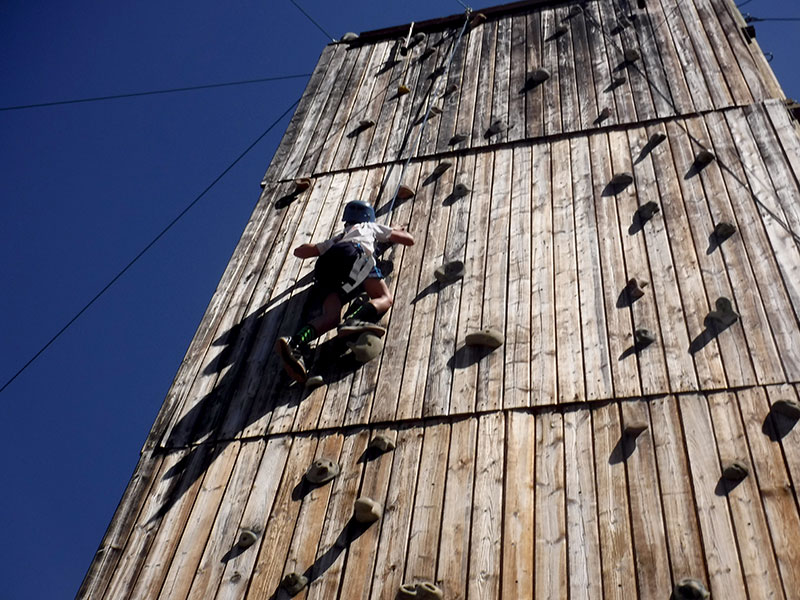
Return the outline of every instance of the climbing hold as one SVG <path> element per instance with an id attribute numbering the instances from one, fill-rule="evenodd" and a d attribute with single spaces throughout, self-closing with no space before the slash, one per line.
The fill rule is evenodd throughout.
<path id="1" fill-rule="evenodd" d="M 410 46 L 416 45 L 425 41 L 426 37 L 427 37 L 425 33 L 423 32 L 418 32 L 411 38 L 411 42 Z"/>
<path id="2" fill-rule="evenodd" d="M 642 349 L 650 345 L 655 341 L 655 336 L 647 329 L 641 328 L 635 330 L 634 335 L 634 344 L 637 349 Z"/>
<path id="3" fill-rule="evenodd" d="M 309 377 L 306 381 L 305 386 L 307 389 L 314 389 L 323 385 L 324 385 L 324 380 L 322 376 L 318 375 L 314 375 Z"/>
<path id="4" fill-rule="evenodd" d="M 736 227 L 730 223 L 726 222 L 721 222 L 715 225 L 712 236 L 720 243 L 732 236 L 736 231 Z"/>
<path id="5" fill-rule="evenodd" d="M 363 120 L 361 120 L 360 119 L 358 128 L 363 130 L 374 126 L 375 124 L 376 123 L 372 120 L 367 119 Z"/>
<path id="6" fill-rule="evenodd" d="M 298 194 L 306 190 L 310 187 L 311 183 L 310 178 L 302 178 L 294 180 L 295 188 L 295 194 Z"/>
<path id="7" fill-rule="evenodd" d="M 623 84 L 627 81 L 627 77 L 623 74 L 615 76 L 611 79 L 612 83 L 614 86 L 618 86 Z"/>
<path id="8" fill-rule="evenodd" d="M 722 477 L 727 480 L 732 481 L 740 481 L 747 477 L 749 473 L 749 470 L 747 466 L 744 462 L 738 460 L 734 460 L 724 466 L 722 472 Z"/>
<path id="9" fill-rule="evenodd" d="M 552 76 L 549 70 L 545 68 L 538 68 L 529 72 L 526 81 L 526 87 L 529 89 L 547 80 Z"/>
<path id="10" fill-rule="evenodd" d="M 268 183 L 264 180 L 263 179 L 260 183 L 260 187 L 263 189 L 265 189 L 267 184 Z"/>
<path id="11" fill-rule="evenodd" d="M 453 83 L 446 87 L 442 95 L 442 96 L 446 96 L 450 95 L 454 93 L 458 90 L 458 85 L 459 84 Z"/>
<path id="12" fill-rule="evenodd" d="M 308 583 L 308 578 L 304 575 L 293 572 L 286 575 L 281 582 L 281 586 L 292 596 L 298 594 L 301 590 L 305 588 Z"/>
<path id="13" fill-rule="evenodd" d="M 719 327 L 724 328 L 729 326 L 736 322 L 739 318 L 739 316 L 733 309 L 731 300 L 723 296 L 719 298 L 715 301 L 716 310 L 710 311 L 706 319 Z"/>
<path id="14" fill-rule="evenodd" d="M 794 420 L 800 419 L 800 403 L 792 400 L 782 399 L 775 402 L 772 406 L 772 411 Z"/>
<path id="15" fill-rule="evenodd" d="M 448 143 L 450 145 L 456 145 L 466 140 L 467 136 L 463 134 L 454 134 L 456 135 L 452 136 Z"/>
<path id="16" fill-rule="evenodd" d="M 624 51 L 623 56 L 625 62 L 632 63 L 639 59 L 640 55 L 639 51 L 633 48 L 629 48 Z"/>
<path id="17" fill-rule="evenodd" d="M 359 35 L 353 32 L 347 32 L 341 37 L 340 42 L 352 42 L 358 39 L 359 39 Z"/>
<path id="18" fill-rule="evenodd" d="M 465 273 L 464 263 L 459 260 L 446 263 L 439 267 L 434 272 L 434 277 L 441 283 L 445 284 L 454 282 L 462 278 Z"/>
<path id="19" fill-rule="evenodd" d="M 482 13 L 473 13 L 472 18 L 469 23 L 470 27 L 475 27 L 485 22 L 487 17 Z"/>
<path id="20" fill-rule="evenodd" d="M 604 107 L 600 112 L 598 115 L 597 121 L 599 122 L 609 118 L 610 114 L 610 110 L 608 107 Z"/>
<path id="21" fill-rule="evenodd" d="M 335 462 L 326 458 L 319 458 L 314 461 L 305 474 L 305 479 L 311 483 L 316 484 L 321 484 L 330 481 L 340 473 L 340 466 Z"/>
<path id="22" fill-rule="evenodd" d="M 652 148 L 656 146 L 665 140 L 667 136 L 661 132 L 657 132 L 652 134 L 648 140 L 648 145 Z"/>
<path id="23" fill-rule="evenodd" d="M 372 450 L 382 453 L 388 452 L 392 450 L 396 447 L 395 442 L 388 436 L 384 434 L 379 434 L 372 438 L 368 446 Z"/>
<path id="24" fill-rule="evenodd" d="M 641 283 L 634 278 L 631 278 L 627 283 L 625 288 L 625 292 L 627 296 L 629 301 L 632 302 L 644 296 L 644 291 L 641 289 L 646 286 L 648 282 L 641 282 Z"/>
<path id="25" fill-rule="evenodd" d="M 469 346 L 481 346 L 494 349 L 500 347 L 504 341 L 504 337 L 502 333 L 496 330 L 489 328 L 484 328 L 483 330 L 467 334 L 465 338 L 465 344 Z"/>
<path id="26" fill-rule="evenodd" d="M 430 113 L 433 115 L 439 115 L 443 113 L 442 109 L 437 105 L 435 104 L 430 106 Z"/>
<path id="27" fill-rule="evenodd" d="M 240 533 L 239 537 L 236 544 L 239 548 L 244 549 L 248 548 L 257 542 L 257 535 L 254 531 L 247 529 L 243 529 Z"/>
<path id="28" fill-rule="evenodd" d="M 658 204 L 654 201 L 649 201 L 637 208 L 636 215 L 641 223 L 643 223 L 651 219 L 656 213 L 660 212 L 660 208 Z"/>
<path id="29" fill-rule="evenodd" d="M 413 600 L 418 598 L 417 593 L 417 588 L 416 584 L 402 584 L 399 589 L 396 598 L 398 600 Z"/>
<path id="30" fill-rule="evenodd" d="M 710 594 L 702 582 L 696 579 L 688 578 L 683 578 L 674 586 L 672 596 L 673 600 L 705 600 L 709 598 Z"/>
<path id="31" fill-rule="evenodd" d="M 437 165 L 433 171 L 432 174 L 433 177 L 439 177 L 451 167 L 452 163 L 448 161 L 443 161 Z"/>
<path id="32" fill-rule="evenodd" d="M 700 166 L 705 166 L 713 162 L 716 158 L 714 154 L 710 150 L 703 149 L 696 155 L 695 162 Z"/>
<path id="33" fill-rule="evenodd" d="M 561 24 L 557 26 L 556 26 L 553 33 L 552 37 L 559 37 L 567 33 L 568 29 L 565 25 Z"/>
<path id="34" fill-rule="evenodd" d="M 382 338 L 372 333 L 365 332 L 359 335 L 355 342 L 347 342 L 347 345 L 351 350 L 357 361 L 364 363 L 368 362 L 379 356 L 383 349 L 384 343 Z"/>
<path id="35" fill-rule="evenodd" d="M 505 130 L 505 123 L 499 119 L 492 122 L 485 135 L 488 137 L 495 135 Z"/>
<path id="36" fill-rule="evenodd" d="M 399 84 L 397 90 L 397 94 L 398 96 L 402 96 L 407 94 L 410 93 L 410 89 L 404 84 Z"/>
<path id="37" fill-rule="evenodd" d="M 409 199 L 415 195 L 414 190 L 408 186 L 402 184 L 398 187 L 397 194 L 397 198 L 401 200 L 405 200 Z"/>
<path id="38" fill-rule="evenodd" d="M 465 184 L 459 183 L 454 186 L 453 195 L 456 198 L 460 198 L 465 196 L 471 191 Z"/>
<path id="39" fill-rule="evenodd" d="M 576 16 L 582 13 L 584 11 L 583 10 L 582 6 L 578 5 L 574 5 L 569 11 L 566 18 L 571 18 Z"/>
<path id="40" fill-rule="evenodd" d="M 645 9 L 646 7 L 646 0 L 637 0 L 637 7 L 640 9 Z"/>
<path id="41" fill-rule="evenodd" d="M 623 435 L 630 439 L 636 439 L 643 432 L 648 429 L 648 425 L 646 421 L 642 420 L 635 420 L 630 423 L 626 422 L 623 429 Z"/>
<path id="42" fill-rule="evenodd" d="M 618 173 L 613 176 L 609 184 L 618 191 L 620 191 L 629 185 L 634 181 L 633 175 L 628 172 L 621 172 L 623 173 Z"/>
<path id="43" fill-rule="evenodd" d="M 422 582 L 416 584 L 417 599 L 422 600 L 441 600 L 443 597 L 443 591 L 437 586 L 430 582 Z"/>
<path id="44" fill-rule="evenodd" d="M 359 497 L 354 504 L 354 518 L 361 523 L 372 523 L 380 519 L 382 515 L 382 509 L 379 503 L 372 499 L 367 497 Z"/>

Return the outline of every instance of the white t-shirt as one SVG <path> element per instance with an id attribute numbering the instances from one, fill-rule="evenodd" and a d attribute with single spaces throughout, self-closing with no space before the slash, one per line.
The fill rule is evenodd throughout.
<path id="1" fill-rule="evenodd" d="M 368 255 L 374 254 L 374 246 L 376 241 L 379 242 L 388 241 L 390 236 L 393 231 L 391 227 L 373 222 L 368 222 L 364 223 L 358 223 L 345 228 L 344 232 L 333 237 L 328 240 L 315 244 L 321 256 L 335 244 L 341 242 L 349 242 L 355 244 L 360 244 Z"/>

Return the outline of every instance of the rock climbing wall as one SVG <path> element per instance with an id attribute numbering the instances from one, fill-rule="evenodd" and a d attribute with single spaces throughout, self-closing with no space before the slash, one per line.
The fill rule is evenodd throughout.
<path id="1" fill-rule="evenodd" d="M 464 15 L 415 27 L 416 37 L 405 55 L 399 51 L 408 26 L 326 47 L 262 184 L 263 192 L 146 442 L 141 460 L 78 595 L 87 598 L 284 598 L 292 596 L 283 576 L 294 572 L 307 580 L 295 597 L 352 598 L 449 598 L 665 598 L 688 577 L 719 597 L 791 598 L 800 587 L 800 518 L 796 488 L 800 472 L 800 258 L 800 137 L 759 48 L 741 31 L 742 19 L 729 0 L 644 0 L 643 4 L 598 0 L 585 3 L 534 2 L 489 10 L 461 33 Z M 363 365 L 346 355 L 329 333 L 316 346 L 312 370 L 323 384 L 310 390 L 290 382 L 272 348 L 278 336 L 292 333 L 313 308 L 312 261 L 300 261 L 290 251 L 303 242 L 324 240 L 339 228 L 343 205 L 356 197 L 373 203 L 380 221 L 409 228 L 417 244 L 386 248 L 379 257 L 394 297 L 383 354 Z M 317 458 L 334 460 L 341 472 L 329 482 L 312 483 L 304 475 Z M 466 345 L 467 335 L 486 328 L 499 332 L 504 342 L 494 349 Z M 379 521 L 363 523 L 353 517 L 357 498 L 371 498 L 381 506 Z M 464 262 L 464 277 L 448 284 L 436 280 L 434 269 L 452 261 Z M 382 452 L 369 444 L 383 434 L 397 447 Z M 391 202 L 401 183 L 414 196 Z"/>

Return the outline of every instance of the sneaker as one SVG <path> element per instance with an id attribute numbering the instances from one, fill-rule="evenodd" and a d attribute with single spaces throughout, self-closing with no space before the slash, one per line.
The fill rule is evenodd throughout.
<path id="1" fill-rule="evenodd" d="M 291 341 L 291 337 L 282 337 L 277 340 L 275 348 L 283 363 L 283 367 L 290 377 L 299 383 L 304 384 L 308 378 L 308 373 L 304 363 L 302 352 L 297 348 L 292 347 Z"/>
<path id="2" fill-rule="evenodd" d="M 386 332 L 385 328 L 378 324 L 352 318 L 344 321 L 338 328 L 338 332 L 339 336 L 349 336 L 364 333 L 371 333 L 379 337 L 384 336 Z"/>

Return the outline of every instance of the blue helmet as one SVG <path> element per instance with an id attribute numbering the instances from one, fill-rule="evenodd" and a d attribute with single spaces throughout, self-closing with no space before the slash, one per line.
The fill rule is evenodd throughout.
<path id="1" fill-rule="evenodd" d="M 358 200 L 346 203 L 343 216 L 343 221 L 347 223 L 356 223 L 375 222 L 376 220 L 375 212 L 372 206 L 362 201 L 356 201 Z"/>

